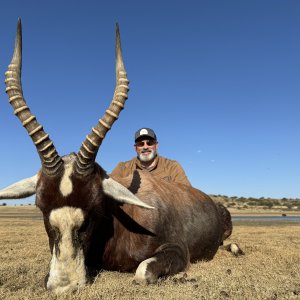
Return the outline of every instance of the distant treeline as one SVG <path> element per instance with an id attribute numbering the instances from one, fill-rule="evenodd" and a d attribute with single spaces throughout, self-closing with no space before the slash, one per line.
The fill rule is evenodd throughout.
<path id="1" fill-rule="evenodd" d="M 260 197 L 262 198 L 258 198 L 248 197 L 250 198 L 242 197 L 238 197 L 236 196 L 230 197 L 223 195 L 210 195 L 213 200 L 221 202 L 227 207 L 246 208 L 256 206 L 267 208 L 273 208 L 300 210 L 300 198 L 284 198 L 278 199 L 268 198 Z"/>

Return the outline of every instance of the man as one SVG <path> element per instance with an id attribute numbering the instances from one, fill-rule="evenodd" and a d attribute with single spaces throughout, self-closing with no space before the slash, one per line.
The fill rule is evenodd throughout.
<path id="1" fill-rule="evenodd" d="M 158 147 L 158 143 L 157 138 L 155 133 L 152 129 L 148 128 L 140 128 L 135 134 L 135 142 L 134 146 L 137 154 L 137 157 L 125 162 L 120 162 L 112 172 L 110 175 L 113 177 L 125 177 L 133 173 L 135 169 L 142 170 L 147 170 L 153 175 L 161 179 L 166 180 L 170 182 L 174 182 L 183 184 L 191 186 L 191 185 L 183 169 L 177 161 L 168 159 L 158 155 L 157 151 Z"/>

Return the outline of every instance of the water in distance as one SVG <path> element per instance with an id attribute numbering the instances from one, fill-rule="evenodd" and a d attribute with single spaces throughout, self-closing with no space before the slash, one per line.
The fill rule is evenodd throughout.
<path id="1" fill-rule="evenodd" d="M 298 216 L 232 216 L 232 220 L 235 221 L 243 221 L 241 220 L 249 221 L 253 220 L 254 221 L 300 221 L 300 215 Z"/>

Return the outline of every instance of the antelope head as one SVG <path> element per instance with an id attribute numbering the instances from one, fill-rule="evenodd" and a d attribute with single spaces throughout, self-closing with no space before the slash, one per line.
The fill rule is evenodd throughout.
<path id="1" fill-rule="evenodd" d="M 46 277 L 46 288 L 58 294 L 67 291 L 73 291 L 84 285 L 87 281 L 89 269 L 93 263 L 89 255 L 92 231 L 103 225 L 108 203 L 117 201 L 147 208 L 151 208 L 118 183 L 107 176 L 105 172 L 95 161 L 98 150 L 106 134 L 110 129 L 124 107 L 127 96 L 129 83 L 123 62 L 118 24 L 116 28 L 116 84 L 112 100 L 104 115 L 92 129 L 83 142 L 78 152 L 61 157 L 56 150 L 54 144 L 30 110 L 24 98 L 21 81 L 22 53 L 22 35 L 21 20 L 18 21 L 14 53 L 6 75 L 6 91 L 15 114 L 24 126 L 33 142 L 40 157 L 42 167 L 37 176 L 33 177 L 27 189 L 36 191 L 36 205 L 42 210 L 46 232 L 47 232 L 52 256 L 49 273 Z"/>

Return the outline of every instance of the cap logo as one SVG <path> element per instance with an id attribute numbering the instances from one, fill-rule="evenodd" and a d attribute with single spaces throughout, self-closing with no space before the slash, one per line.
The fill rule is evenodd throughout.
<path id="1" fill-rule="evenodd" d="M 141 129 L 140 131 L 140 135 L 147 135 L 148 133 L 149 132 L 145 129 Z"/>

